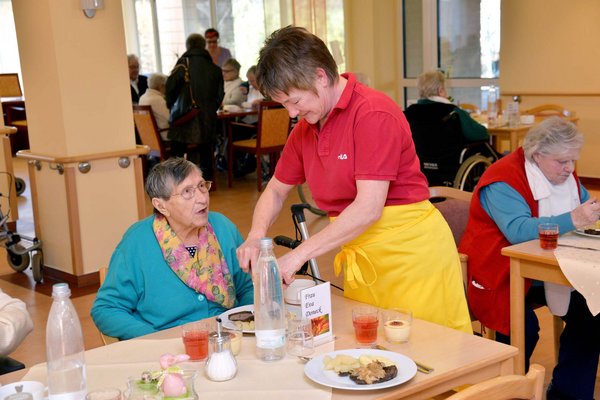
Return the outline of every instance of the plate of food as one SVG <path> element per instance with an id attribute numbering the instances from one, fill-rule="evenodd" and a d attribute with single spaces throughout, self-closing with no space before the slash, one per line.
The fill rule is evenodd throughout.
<path id="1" fill-rule="evenodd" d="M 575 233 L 585 236 L 597 238 L 600 238 L 600 221 L 599 221 L 594 225 L 588 226 L 584 228 L 578 229 L 575 230 Z"/>
<path id="2" fill-rule="evenodd" d="M 219 315 L 220 319 L 221 317 L 222 325 L 226 328 L 233 329 L 237 329 L 241 328 L 244 333 L 255 333 L 254 320 L 254 305 L 246 305 L 231 309 Z"/>
<path id="3" fill-rule="evenodd" d="M 373 390 L 391 387 L 401 384 L 413 378 L 417 371 L 417 366 L 411 359 L 401 354 L 389 351 L 370 349 L 350 349 L 336 351 L 316 356 L 305 365 L 304 372 L 307 377 L 317 383 L 333 388 L 351 390 Z"/>

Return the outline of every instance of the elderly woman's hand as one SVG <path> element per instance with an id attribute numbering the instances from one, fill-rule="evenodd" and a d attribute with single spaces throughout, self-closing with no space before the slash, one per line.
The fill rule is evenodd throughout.
<path id="1" fill-rule="evenodd" d="M 240 267 L 246 273 L 250 272 L 251 265 L 255 265 L 258 259 L 260 247 L 260 240 L 249 237 L 241 246 L 237 248 L 236 253 Z"/>
<path id="2" fill-rule="evenodd" d="M 576 228 L 581 228 L 587 226 L 592 225 L 596 223 L 600 217 L 600 204 L 596 198 L 590 198 L 572 211 L 571 214 L 572 222 Z"/>

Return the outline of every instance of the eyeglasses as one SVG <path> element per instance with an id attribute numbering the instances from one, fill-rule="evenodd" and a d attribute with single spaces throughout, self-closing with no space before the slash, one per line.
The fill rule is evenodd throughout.
<path id="1" fill-rule="evenodd" d="M 222 69 L 223 74 L 224 73 L 228 73 L 233 72 L 236 70 L 232 69 Z"/>
<path id="2" fill-rule="evenodd" d="M 197 189 L 202 193 L 208 193 L 212 185 L 212 181 L 202 181 L 196 186 L 190 186 L 183 189 L 181 193 L 175 193 L 170 196 L 180 196 L 186 200 L 191 200 L 195 195 Z"/>
<path id="3" fill-rule="evenodd" d="M 219 42 L 218 41 L 218 39 L 210 39 L 205 41 L 210 44 L 215 43 Z"/>

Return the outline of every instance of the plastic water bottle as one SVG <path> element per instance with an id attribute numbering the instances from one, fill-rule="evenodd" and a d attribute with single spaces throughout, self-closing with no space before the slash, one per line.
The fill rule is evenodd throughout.
<path id="1" fill-rule="evenodd" d="M 498 100 L 498 93 L 497 89 L 494 85 L 490 85 L 488 92 L 488 109 L 487 107 L 488 125 L 489 127 L 495 126 L 497 122 L 498 112 L 497 102 Z"/>
<path id="2" fill-rule="evenodd" d="M 517 127 L 520 123 L 520 118 L 519 105 L 520 97 L 518 96 L 513 96 L 512 102 L 507 105 L 508 123 L 509 127 Z"/>
<path id="3" fill-rule="evenodd" d="M 81 325 L 75 309 L 70 299 L 71 292 L 67 283 L 54 284 L 52 292 L 53 302 L 50 310 L 46 330 L 46 341 L 48 393 L 49 400 L 75 400 L 84 399 L 86 394 L 86 370 L 84 354 L 84 345 Z"/>
<path id="4" fill-rule="evenodd" d="M 257 266 L 253 269 L 254 291 L 254 308 L 256 348 L 258 358 L 264 361 L 275 361 L 283 358 L 285 354 L 285 313 L 282 283 L 278 265 L 273 250 L 273 242 L 271 238 L 261 238 L 260 243 L 260 251 Z"/>

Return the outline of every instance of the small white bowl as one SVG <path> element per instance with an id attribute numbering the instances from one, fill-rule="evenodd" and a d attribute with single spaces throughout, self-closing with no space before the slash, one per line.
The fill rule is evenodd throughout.
<path id="1" fill-rule="evenodd" d="M 3 399 L 8 396 L 17 393 L 17 386 L 23 386 L 21 392 L 26 392 L 31 394 L 34 400 L 43 400 L 46 388 L 42 382 L 36 381 L 22 381 L 0 386 L 0 399 Z"/>
<path id="2" fill-rule="evenodd" d="M 533 124 L 535 121 L 535 116 L 533 115 L 522 115 L 521 114 L 520 119 L 521 124 L 528 125 Z"/>
<path id="3" fill-rule="evenodd" d="M 315 286 L 315 282 L 313 280 L 305 279 L 296 279 L 291 283 L 285 291 L 284 295 L 285 301 L 289 304 L 293 304 L 297 305 L 301 303 L 300 294 L 301 290 Z"/>

